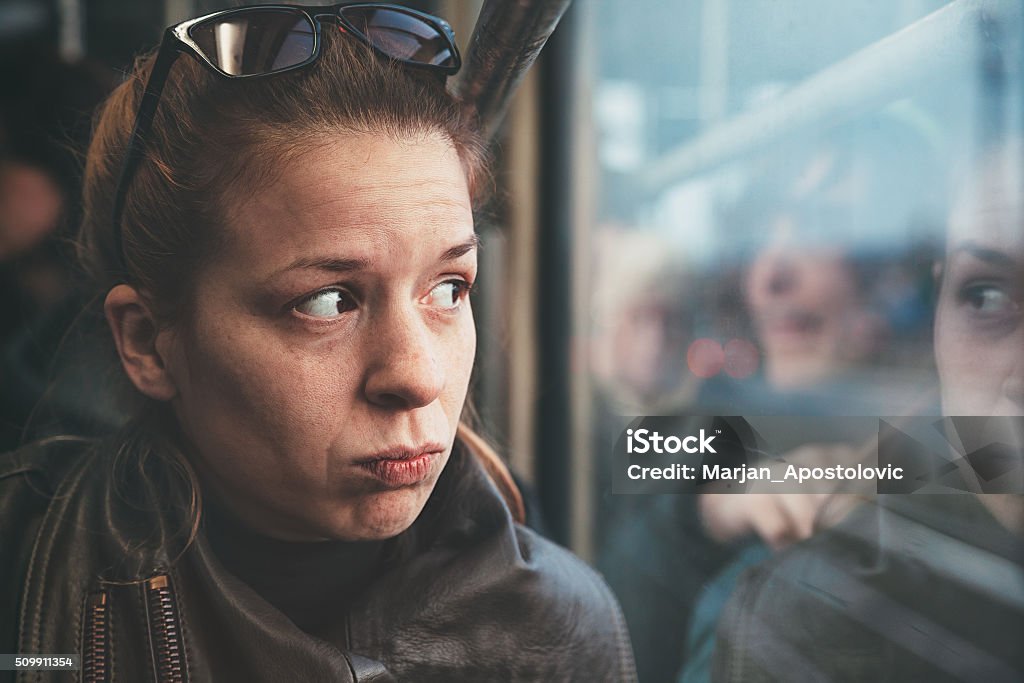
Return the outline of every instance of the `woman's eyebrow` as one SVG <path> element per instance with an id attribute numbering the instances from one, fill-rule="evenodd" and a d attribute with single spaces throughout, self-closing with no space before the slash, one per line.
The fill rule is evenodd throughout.
<path id="1" fill-rule="evenodd" d="M 994 265 L 1006 267 L 1016 267 L 1016 260 L 1005 252 L 987 247 L 972 241 L 965 241 L 953 249 L 953 255 L 960 253 L 965 253 L 977 259 Z"/>
<path id="2" fill-rule="evenodd" d="M 323 257 L 299 257 L 284 267 L 272 274 L 269 279 L 291 270 L 302 269 L 325 270 L 340 273 L 369 269 L 371 264 L 370 259 L 358 258 L 342 258 L 327 256 Z M 469 239 L 444 251 L 438 261 L 444 262 L 454 260 L 479 247 L 480 241 L 479 236 L 474 233 Z"/>
<path id="3" fill-rule="evenodd" d="M 454 260 L 466 254 L 475 249 L 479 248 L 480 242 L 479 236 L 474 233 L 471 238 L 460 244 L 447 249 L 441 256 L 440 260 L 441 262 Z"/>
<path id="4" fill-rule="evenodd" d="M 272 277 L 294 269 L 308 269 L 327 270 L 335 272 L 347 272 L 365 269 L 369 267 L 370 263 L 368 259 L 354 258 L 320 257 L 300 257 L 274 273 Z"/>

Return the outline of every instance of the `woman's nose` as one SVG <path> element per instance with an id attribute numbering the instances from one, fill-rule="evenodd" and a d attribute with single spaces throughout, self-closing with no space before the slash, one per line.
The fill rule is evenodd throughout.
<path id="1" fill-rule="evenodd" d="M 762 296 L 776 297 L 786 294 L 796 286 L 798 277 L 794 261 L 789 256 L 774 251 L 760 255 L 758 260 L 757 269 L 758 273 L 757 286 Z"/>
<path id="2" fill-rule="evenodd" d="M 368 343 L 370 359 L 364 390 L 367 399 L 373 404 L 390 409 L 410 409 L 428 405 L 438 398 L 444 388 L 445 376 L 443 363 L 440 356 L 441 342 L 419 314 L 413 311 L 387 313 L 385 320 L 375 327 L 371 338 Z"/>
<path id="3" fill-rule="evenodd" d="M 792 260 L 785 257 L 777 256 L 773 261 L 767 285 L 770 292 L 776 295 L 783 294 L 796 286 L 797 276 L 797 270 Z"/>

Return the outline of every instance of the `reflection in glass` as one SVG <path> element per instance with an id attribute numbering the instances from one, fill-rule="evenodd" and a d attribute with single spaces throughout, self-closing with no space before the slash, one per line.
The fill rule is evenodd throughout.
<path id="1" fill-rule="evenodd" d="M 642 681 L 821 680 L 1024 680 L 1024 560 L 1020 420 L 997 421 L 1024 411 L 1024 67 L 1024 7 L 1017 0 L 884 2 L 771 0 L 650 2 L 599 4 L 592 9 L 596 51 L 593 156 L 600 161 L 599 183 L 583 190 L 595 220 L 588 245 L 593 283 L 578 303 L 591 313 L 592 449 L 596 462 L 598 563 L 624 606 Z M 909 462 L 917 455 L 897 416 L 913 416 L 941 448 L 937 462 L 956 465 L 926 488 L 931 495 L 893 494 L 837 486 L 824 495 L 610 495 L 613 445 L 634 414 L 682 414 L 696 430 L 706 415 L 860 416 L 891 416 L 884 446 Z M 853 464 L 870 452 L 870 440 L 805 428 L 790 433 L 781 461 Z M 960 415 L 976 416 L 985 429 L 975 433 L 967 420 L 948 427 Z"/>
<path id="2" fill-rule="evenodd" d="M 298 65 L 311 58 L 314 46 L 314 30 L 309 20 L 303 15 L 292 12 L 268 10 L 260 12 L 248 12 L 243 19 L 231 16 L 221 19 L 214 19 L 191 27 L 190 35 L 206 57 L 214 66 L 229 75 L 238 76 L 267 73 L 285 69 Z"/>

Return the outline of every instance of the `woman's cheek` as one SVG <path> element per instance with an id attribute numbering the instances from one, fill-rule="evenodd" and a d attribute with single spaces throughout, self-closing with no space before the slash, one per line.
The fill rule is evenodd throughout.
<path id="1" fill-rule="evenodd" d="M 974 338 L 969 325 L 940 308 L 936 323 L 935 342 L 936 362 L 939 378 L 944 413 L 950 415 L 965 415 L 982 414 L 980 404 L 985 402 L 984 397 L 988 392 L 992 373 L 991 358 L 983 356 L 982 349 Z"/>
<path id="2" fill-rule="evenodd" d="M 449 379 L 446 384 L 449 400 L 453 405 L 451 409 L 457 422 L 467 395 L 469 383 L 475 358 L 476 344 L 476 334 L 471 311 L 467 310 L 459 325 L 455 326 L 454 332 L 449 339 L 445 340 L 444 346 L 448 351 L 447 365 L 449 374 Z"/>

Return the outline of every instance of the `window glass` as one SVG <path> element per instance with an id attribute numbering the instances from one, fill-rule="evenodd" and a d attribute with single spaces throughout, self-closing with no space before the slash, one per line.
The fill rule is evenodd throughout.
<path id="1" fill-rule="evenodd" d="M 585 227 L 589 285 L 577 294 L 587 316 L 591 435 L 596 491 L 590 528 L 599 562 L 627 612 L 642 680 L 706 680 L 715 656 L 749 664 L 743 645 L 714 650 L 714 633 L 732 633 L 749 613 L 721 622 L 723 606 L 747 585 L 736 581 L 742 570 L 775 561 L 780 603 L 757 618 L 784 622 L 767 634 L 795 648 L 796 666 L 829 674 L 811 650 L 835 644 L 841 625 L 858 634 L 867 616 L 853 609 L 820 616 L 810 596 L 785 582 L 799 571 L 816 571 L 851 550 L 830 536 L 849 510 L 830 506 L 855 489 L 873 515 L 892 518 L 883 491 L 910 493 L 906 479 L 890 490 L 878 481 L 833 481 L 758 501 L 748 483 L 727 485 L 748 492 L 720 505 L 700 490 L 644 480 L 635 495 L 618 493 L 627 428 L 718 429 L 714 417 L 737 416 L 766 459 L 821 467 L 855 464 L 869 450 L 877 466 L 908 455 L 911 443 L 952 468 L 997 441 L 1010 449 L 1001 490 L 971 469 L 971 485 L 928 479 L 929 492 L 972 491 L 974 495 L 937 497 L 935 532 L 919 549 L 924 566 L 956 556 L 935 589 L 968 613 L 989 614 L 973 622 L 978 629 L 1024 635 L 1019 615 L 1008 617 L 1006 600 L 971 598 L 964 577 L 988 567 L 965 559 L 973 547 L 950 528 L 985 539 L 1019 528 L 1019 494 L 1004 517 L 990 492 L 1020 493 L 1019 422 L 1002 423 L 1002 436 L 977 436 L 993 423 L 948 422 L 952 416 L 1011 416 L 1024 414 L 1024 256 L 1021 43 L 1024 27 L 1020 3 L 928 0 L 644 0 L 588 4 L 580 60 L 597 60 L 590 108 L 598 181 L 577 191 L 595 220 Z M 952 628 L 949 612 L 933 613 L 921 594 L 897 595 L 910 575 L 893 570 L 877 580 L 819 590 L 875 591 L 881 606 L 871 634 L 851 638 L 846 666 L 857 667 L 856 649 L 881 669 L 852 680 L 875 680 L 928 653 L 896 635 L 898 626 Z M 822 623 L 820 637 L 795 634 L 786 621 L 805 609 Z M 1010 651 L 960 631 L 957 637 L 1005 664 Z M 863 529 L 874 554 L 913 562 Z M 924 497 L 910 496 L 909 524 L 920 531 Z M 942 446 L 923 446 L 915 421 L 942 435 Z M 754 665 L 780 680 L 788 678 L 780 658 Z M 824 549 L 785 564 L 816 538 Z M 935 676 L 951 675 L 953 665 L 933 660 Z M 866 653 L 876 645 L 896 655 L 870 658 Z M 841 561 L 835 577 L 860 576 Z M 713 606 L 700 599 L 719 589 Z"/>

